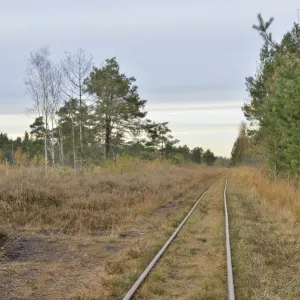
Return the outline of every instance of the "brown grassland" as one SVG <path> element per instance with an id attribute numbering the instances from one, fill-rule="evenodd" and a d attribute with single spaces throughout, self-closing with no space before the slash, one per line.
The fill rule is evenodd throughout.
<path id="1" fill-rule="evenodd" d="M 229 211 L 233 268 L 236 296 L 238 300 L 274 299 L 295 300 L 300 298 L 300 191 L 298 182 L 280 179 L 270 180 L 261 170 L 247 167 L 233 168 L 229 173 L 226 169 L 201 167 L 194 165 L 175 166 L 167 163 L 155 162 L 149 163 L 121 160 L 118 165 L 95 168 L 78 173 L 67 169 L 48 170 L 46 177 L 43 170 L 35 168 L 20 168 L 0 169 L 0 300 L 18 300 L 50 299 L 95 300 L 121 299 L 190 209 L 203 191 L 215 182 L 137 294 L 134 299 L 227 299 L 223 205 L 224 174 L 228 174 L 227 198 Z"/>
<path id="2" fill-rule="evenodd" d="M 248 167 L 241 167 L 233 169 L 232 175 L 237 183 L 241 183 L 249 189 L 256 191 L 261 198 L 265 200 L 272 210 L 277 211 L 280 215 L 299 223 L 300 221 L 300 183 L 299 179 L 290 180 L 277 178 L 278 179 L 271 179 L 267 177 L 261 169 L 257 169 Z"/>
<path id="3" fill-rule="evenodd" d="M 17 299 L 119 299 L 130 286 L 194 203 L 198 196 L 218 177 L 224 173 L 224 169 L 199 167 L 195 165 L 188 165 L 180 167 L 164 163 L 125 162 L 117 167 L 95 168 L 78 174 L 70 170 L 49 171 L 46 177 L 44 172 L 35 168 L 22 168 L 0 169 L 0 178 L 0 298 L 4 300 Z"/>
<path id="4" fill-rule="evenodd" d="M 243 167 L 232 170 L 228 186 L 228 194 L 227 198 L 229 210 L 233 268 L 235 284 L 236 299 L 245 300 L 293 300 L 300 299 L 300 235 L 299 212 L 300 196 L 299 183 L 282 179 L 270 180 L 261 170 Z"/>

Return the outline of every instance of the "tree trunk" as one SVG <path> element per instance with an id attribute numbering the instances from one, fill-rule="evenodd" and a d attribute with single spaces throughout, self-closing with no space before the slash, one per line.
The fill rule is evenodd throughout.
<path id="1" fill-rule="evenodd" d="M 53 131 L 51 131 L 50 147 L 51 155 L 52 169 L 56 168 L 55 167 L 55 155 L 54 142 L 53 135 Z"/>
<path id="2" fill-rule="evenodd" d="M 45 126 L 44 139 L 45 155 L 45 171 L 47 170 L 48 162 L 48 147 L 47 149 L 48 143 L 48 116 L 45 112 Z"/>
<path id="3" fill-rule="evenodd" d="M 47 162 L 48 158 L 47 155 L 48 157 L 47 152 L 47 133 L 45 129 L 44 134 L 44 151 L 45 167 L 45 172 L 47 169 Z"/>
<path id="4" fill-rule="evenodd" d="M 65 163 L 64 162 L 64 152 L 63 141 L 63 137 L 60 125 L 59 128 L 59 137 L 60 143 L 59 141 L 60 157 L 60 162 L 63 167 Z"/>
<path id="5" fill-rule="evenodd" d="M 79 92 L 79 100 L 80 118 L 79 127 L 80 135 L 79 133 L 80 137 L 79 135 L 80 143 L 80 168 L 84 167 L 83 166 L 84 155 L 83 146 L 83 128 L 82 111 L 82 92 L 80 82 L 79 80 L 79 87 L 80 85 Z"/>
<path id="6" fill-rule="evenodd" d="M 105 135 L 105 157 L 107 161 L 109 159 L 110 149 L 111 132 L 110 125 L 110 120 L 107 116 L 106 118 L 106 122 Z"/>
<path id="7" fill-rule="evenodd" d="M 49 140 L 50 144 L 49 142 L 50 147 L 51 161 L 52 168 L 54 171 L 55 165 L 55 154 L 54 143 L 53 128 L 54 128 L 53 119 L 51 119 L 51 131 Z"/>
<path id="8" fill-rule="evenodd" d="M 72 138 L 73 154 L 73 168 L 76 169 L 76 156 L 75 141 L 75 136 L 74 127 L 73 118 L 72 120 Z M 81 163 L 82 165 L 82 160 Z"/>

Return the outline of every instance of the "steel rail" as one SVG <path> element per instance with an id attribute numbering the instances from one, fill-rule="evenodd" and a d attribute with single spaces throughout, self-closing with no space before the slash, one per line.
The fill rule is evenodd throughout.
<path id="1" fill-rule="evenodd" d="M 232 265 L 231 256 L 230 242 L 229 225 L 228 218 L 227 201 L 226 197 L 227 185 L 227 179 L 225 184 L 224 191 L 224 202 L 225 220 L 225 224 L 226 244 L 226 248 L 227 264 L 227 268 L 228 288 L 228 292 L 229 300 L 235 300 L 234 286 L 233 279 Z"/>
<path id="2" fill-rule="evenodd" d="M 123 298 L 123 300 L 130 300 L 138 289 L 141 284 L 150 272 L 157 262 L 162 255 L 177 235 L 178 233 L 189 218 L 201 200 L 203 198 L 210 188 L 214 183 L 210 185 L 210 186 L 201 196 L 197 201 L 190 211 L 171 236 L 160 250 L 149 264 L 142 274 L 140 276 L 133 285 Z"/>

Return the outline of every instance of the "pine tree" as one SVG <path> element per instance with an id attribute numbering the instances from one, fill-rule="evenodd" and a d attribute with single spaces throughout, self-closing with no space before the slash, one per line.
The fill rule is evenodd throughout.
<path id="1" fill-rule="evenodd" d="M 194 147 L 196 148 L 192 149 L 191 154 L 192 161 L 198 164 L 201 164 L 202 161 L 203 149 L 199 147 Z"/>
<path id="2" fill-rule="evenodd" d="M 206 163 L 208 165 L 214 165 L 212 164 L 216 161 L 217 157 L 214 154 L 214 153 L 209 149 L 207 150 L 203 153 L 203 159 L 204 163 Z"/>
<path id="3" fill-rule="evenodd" d="M 92 95 L 96 97 L 95 112 L 95 118 L 97 121 L 99 130 L 104 132 L 105 155 L 106 159 L 112 158 L 113 154 L 117 151 L 124 138 L 129 135 L 134 134 L 140 129 L 140 125 L 139 120 L 146 116 L 146 112 L 144 112 L 144 107 L 147 101 L 140 99 L 134 77 L 128 77 L 124 74 L 120 73 L 120 67 L 115 58 L 106 59 L 105 65 L 99 69 L 95 67 L 85 82 L 88 92 Z"/>
<path id="4" fill-rule="evenodd" d="M 260 57 L 260 67 L 255 77 L 248 77 L 246 80 L 247 89 L 251 99 L 250 103 L 245 104 L 242 108 L 246 118 L 249 120 L 251 125 L 256 125 L 250 130 L 251 136 L 252 146 L 259 146 L 264 154 L 268 167 L 276 176 L 280 174 L 292 175 L 299 174 L 300 161 L 299 152 L 299 146 L 300 142 L 298 133 L 300 128 L 299 119 L 299 69 L 300 39 L 300 25 L 295 23 L 290 31 L 286 33 L 280 43 L 274 41 L 271 33 L 268 32 L 269 28 L 273 21 L 273 18 L 266 22 L 259 13 L 258 18 L 258 25 L 252 26 L 264 38 L 264 44 L 261 50 Z M 241 161 L 240 153 L 241 151 L 241 140 L 237 139 L 232 151 L 232 163 L 237 163 Z"/>

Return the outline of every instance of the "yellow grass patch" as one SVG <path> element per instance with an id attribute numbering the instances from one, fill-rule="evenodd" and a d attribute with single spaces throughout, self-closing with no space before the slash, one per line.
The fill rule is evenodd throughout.
<path id="1" fill-rule="evenodd" d="M 232 169 L 231 173 L 237 182 L 242 184 L 248 188 L 258 193 L 261 198 L 267 201 L 272 209 L 278 211 L 280 216 L 290 220 L 292 219 L 297 222 L 300 222 L 300 189 L 299 180 L 291 180 L 276 178 L 278 179 L 270 179 L 264 174 L 262 170 L 248 167 L 240 167 L 238 168 Z"/>

